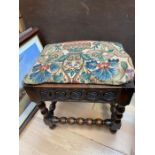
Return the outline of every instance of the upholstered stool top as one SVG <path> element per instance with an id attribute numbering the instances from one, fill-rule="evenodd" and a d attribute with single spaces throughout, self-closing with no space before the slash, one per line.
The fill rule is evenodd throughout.
<path id="1" fill-rule="evenodd" d="M 39 58 L 29 74 L 25 76 L 24 83 L 26 84 L 30 84 L 53 83 L 74 83 L 95 84 L 103 84 L 118 85 L 126 83 L 134 79 L 134 68 L 130 56 L 123 50 L 122 44 L 114 42 L 96 41 L 75 41 L 73 42 L 69 42 L 53 44 L 46 45 L 41 54 Z"/>

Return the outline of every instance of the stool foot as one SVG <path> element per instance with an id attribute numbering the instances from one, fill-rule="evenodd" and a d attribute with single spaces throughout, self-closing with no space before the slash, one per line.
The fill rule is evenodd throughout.
<path id="1" fill-rule="evenodd" d="M 52 129 L 56 128 L 56 124 L 49 124 L 49 128 Z"/>
<path id="2" fill-rule="evenodd" d="M 44 118 L 44 123 L 49 126 L 50 129 L 54 129 L 56 126 L 57 125 L 53 122 L 51 117 L 49 116 L 48 118 Z"/>
<path id="3" fill-rule="evenodd" d="M 116 130 L 110 129 L 110 131 L 113 135 L 114 134 L 118 131 Z"/>
<path id="4" fill-rule="evenodd" d="M 43 116 L 44 123 L 49 126 L 50 129 L 54 129 L 56 126 L 56 125 L 52 120 L 53 116 L 54 118 L 53 114 L 54 116 L 54 112 L 56 105 L 56 101 L 52 102 L 49 108 L 49 111 L 47 108 L 45 102 L 42 101 L 38 103 L 38 106 L 41 112 L 41 113 Z"/>

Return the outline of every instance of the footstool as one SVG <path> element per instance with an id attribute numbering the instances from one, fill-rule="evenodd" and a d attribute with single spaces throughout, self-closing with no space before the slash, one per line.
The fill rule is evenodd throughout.
<path id="1" fill-rule="evenodd" d="M 66 123 L 72 124 L 87 125 L 94 125 L 101 126 L 105 125 L 109 127 L 110 131 L 114 133 L 121 127 L 121 120 L 125 111 L 125 106 L 129 104 L 134 91 L 134 69 L 131 58 L 124 50 L 122 44 L 116 42 L 96 41 L 74 41 L 72 42 L 66 42 L 62 43 L 50 44 L 46 45 L 36 63 L 32 69 L 29 74 L 27 74 L 24 80 L 24 87 L 31 100 L 37 103 L 37 105 L 41 111 L 44 121 L 49 127 L 53 129 L 57 123 L 65 124 Z M 83 102 L 89 102 L 108 103 L 110 104 L 111 116 L 105 120 L 98 118 L 94 119 L 90 118 L 58 117 L 54 116 L 54 111 L 56 107 L 56 101 L 77 101 L 80 105 L 82 101 Z M 46 106 L 45 101 L 51 101 L 49 108 L 49 110 Z"/>

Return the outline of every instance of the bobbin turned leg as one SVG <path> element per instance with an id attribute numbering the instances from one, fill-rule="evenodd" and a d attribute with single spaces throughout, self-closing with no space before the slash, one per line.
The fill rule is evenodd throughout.
<path id="1" fill-rule="evenodd" d="M 49 107 L 49 121 L 50 119 L 49 123 L 49 127 L 52 129 L 56 127 L 56 124 L 54 120 L 54 111 L 56 107 L 56 101 L 55 101 L 51 102 L 51 103 Z"/>
<path id="2" fill-rule="evenodd" d="M 37 105 L 40 110 L 42 115 L 43 115 L 43 117 L 45 124 L 49 125 L 48 124 L 48 121 L 49 113 L 48 109 L 46 107 L 45 102 L 41 101 L 37 104 Z"/>
<path id="3" fill-rule="evenodd" d="M 121 120 L 123 116 L 123 114 L 125 111 L 125 106 L 119 105 L 116 106 L 112 108 L 115 108 L 113 109 L 111 117 L 112 123 L 110 127 L 110 131 L 113 133 L 116 133 L 117 130 L 120 129 L 121 125 Z"/>
<path id="4" fill-rule="evenodd" d="M 112 111 L 111 120 L 112 122 L 110 126 L 110 130 L 112 133 L 116 133 L 117 130 L 121 128 L 121 120 L 123 116 L 123 114 L 125 111 L 125 106 L 130 104 L 130 101 L 134 91 L 134 89 L 122 88 L 124 89 L 122 89 L 117 101 L 119 102 L 116 104 L 112 104 L 111 107 L 111 113 Z"/>
<path id="5" fill-rule="evenodd" d="M 110 105 L 111 117 L 112 120 L 114 118 L 115 110 L 116 112 L 116 107 L 117 103 L 116 102 L 112 102 Z"/>
<path id="6" fill-rule="evenodd" d="M 40 110 L 42 115 L 43 115 L 43 119 L 46 125 L 47 125 L 52 129 L 56 126 L 53 120 L 54 111 L 56 106 L 54 105 L 56 105 L 56 101 L 55 101 L 50 104 L 49 111 L 47 108 L 45 102 L 41 101 L 42 102 L 39 102 L 37 106 L 38 106 Z"/>

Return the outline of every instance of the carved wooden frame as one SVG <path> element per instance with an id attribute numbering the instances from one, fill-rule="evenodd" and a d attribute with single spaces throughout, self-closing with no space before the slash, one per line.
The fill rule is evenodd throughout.
<path id="1" fill-rule="evenodd" d="M 121 126 L 121 120 L 125 111 L 125 106 L 129 104 L 133 93 L 134 91 L 134 84 L 135 83 L 131 82 L 129 83 L 124 85 L 116 86 L 100 85 L 76 84 L 47 84 L 31 85 L 25 84 L 24 87 L 27 93 L 31 99 L 32 101 L 36 102 L 44 118 L 44 122 L 51 128 L 55 127 L 57 123 L 66 124 L 64 123 L 84 125 L 82 124 L 91 125 L 97 125 L 101 126 L 104 125 L 108 126 L 111 132 L 115 133 Z M 87 118 L 78 118 L 68 117 L 70 118 L 63 117 L 57 118 L 59 117 L 54 116 L 54 112 L 56 105 L 57 100 L 58 101 L 65 101 L 92 102 L 106 103 L 108 102 L 111 106 L 110 111 L 111 109 L 111 118 L 110 118 L 103 120 L 99 118 L 95 119 Z M 52 101 L 51 105 L 50 106 L 48 110 L 47 108 L 45 102 L 46 101 Z"/>

